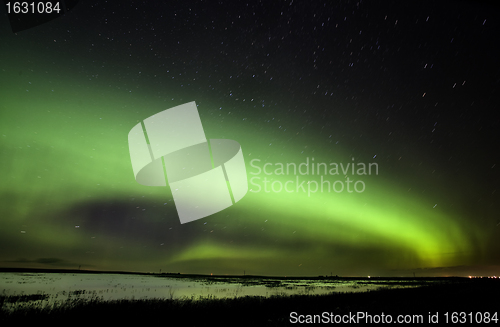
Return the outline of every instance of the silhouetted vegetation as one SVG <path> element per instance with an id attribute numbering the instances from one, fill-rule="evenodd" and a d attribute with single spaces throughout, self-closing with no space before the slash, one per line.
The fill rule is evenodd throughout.
<path id="1" fill-rule="evenodd" d="M 290 313 L 294 311 L 303 314 L 321 314 L 327 312 L 341 315 L 359 312 L 365 312 L 372 315 L 383 314 L 422 314 L 427 319 L 429 312 L 443 314 L 447 312 L 497 312 L 500 307 L 500 300 L 498 296 L 500 289 L 499 280 L 478 279 L 434 284 L 417 288 L 407 288 L 395 289 L 383 288 L 379 290 L 360 293 L 333 293 L 326 295 L 306 295 L 255 297 L 238 297 L 231 299 L 215 299 L 211 298 L 174 300 L 168 299 L 102 301 L 98 297 L 88 300 L 76 298 L 68 300 L 62 305 L 45 308 L 34 306 L 27 306 L 10 313 L 3 309 L 0 313 L 0 324 L 26 322 L 40 323 L 69 322 L 110 324 L 115 325 L 122 323 L 142 325 L 147 322 L 163 322 L 167 325 L 200 326 L 210 324 L 233 326 L 280 326 L 289 324 Z M 0 303 L 14 299 L 0 298 Z"/>

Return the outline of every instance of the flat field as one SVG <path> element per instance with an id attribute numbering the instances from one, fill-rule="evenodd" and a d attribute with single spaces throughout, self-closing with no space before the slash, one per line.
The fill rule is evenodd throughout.
<path id="1" fill-rule="evenodd" d="M 140 274 L 73 272 L 0 272 L 0 322 L 11 322 L 27 321 L 39 323 L 45 321 L 56 323 L 87 322 L 131 323 L 162 322 L 166 325 L 178 325 L 182 321 L 187 327 L 214 323 L 231 326 L 268 326 L 304 323 L 409 323 L 420 324 L 436 321 L 440 323 L 498 323 L 500 281 L 496 279 L 442 278 L 342 278 L 320 277 L 287 278 L 251 276 L 215 276 L 160 274 Z"/>

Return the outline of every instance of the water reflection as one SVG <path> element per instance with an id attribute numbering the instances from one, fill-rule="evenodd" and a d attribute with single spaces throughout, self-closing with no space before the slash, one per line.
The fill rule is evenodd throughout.
<path id="1" fill-rule="evenodd" d="M 299 294 L 311 295 L 316 294 L 325 294 L 333 292 L 361 292 L 383 288 L 417 287 L 432 282 L 431 280 L 405 280 L 316 278 L 306 279 L 287 278 L 217 277 L 189 277 L 174 275 L 144 275 L 49 273 L 0 273 L 0 303 L 3 308 L 11 310 L 28 306 L 57 306 L 76 299 L 88 300 L 92 299 L 109 300 L 132 299 L 151 299 L 155 298 L 172 299 L 232 298 L 246 296 L 262 296 L 266 297 L 278 295 L 285 296 Z"/>

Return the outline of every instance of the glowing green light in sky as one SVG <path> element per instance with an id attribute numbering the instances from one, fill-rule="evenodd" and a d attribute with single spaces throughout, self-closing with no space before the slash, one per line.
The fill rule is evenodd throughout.
<path id="1" fill-rule="evenodd" d="M 355 181 L 362 179 L 366 188 L 362 192 L 285 192 L 250 192 L 233 207 L 185 227 L 179 226 L 178 217 L 167 217 L 172 229 L 163 231 L 168 245 L 143 246 L 140 239 L 128 239 L 97 227 L 91 230 L 84 219 L 79 227 L 71 226 L 73 217 L 64 214 L 77 205 L 118 200 L 128 203 L 137 198 L 163 204 L 172 199 L 168 188 L 146 187 L 135 183 L 126 139 L 129 131 L 143 117 L 178 104 L 150 101 L 145 104 L 142 96 L 123 98 L 121 94 L 94 87 L 71 88 L 73 81 L 67 83 L 60 82 L 57 88 L 65 97 L 47 97 L 43 85 L 39 88 L 44 99 L 13 89 L 10 97 L 3 98 L 0 121 L 2 158 L 1 169 L 2 217 L 0 233 L 4 246 L 10 246 L 12 251 L 2 253 L 4 261 L 28 258 L 60 256 L 71 263 L 83 263 L 98 269 L 150 270 L 165 266 L 167 271 L 204 272 L 206 267 L 215 267 L 221 273 L 235 273 L 244 269 L 262 274 L 320 274 L 334 269 L 354 274 L 372 269 L 386 271 L 467 264 L 478 251 L 479 232 L 473 224 L 459 219 L 456 212 L 433 206 L 429 199 L 401 189 L 390 182 L 391 172 L 382 161 L 378 162 L 378 175 L 347 176 Z M 216 101 L 198 101 L 202 121 L 208 138 L 213 137 L 235 139 L 241 144 L 250 181 L 254 176 L 284 183 L 296 179 L 297 175 L 256 175 L 249 162 L 257 157 L 261 164 L 281 162 L 303 163 L 309 156 L 319 162 L 349 162 L 351 157 L 348 149 L 337 146 L 334 150 L 321 144 L 315 145 L 310 136 L 293 134 L 277 135 L 274 130 L 259 129 L 227 115 L 224 120 L 212 114 Z M 347 179 L 341 174 L 324 176 L 332 182 Z M 371 155 L 354 160 L 368 164 L 374 160 Z M 320 176 L 300 176 L 301 180 L 319 180 Z M 150 215 L 147 221 L 155 222 L 159 216 Z M 136 219 L 135 211 L 130 210 L 125 213 Z M 154 213 L 162 212 L 161 205 Z"/>

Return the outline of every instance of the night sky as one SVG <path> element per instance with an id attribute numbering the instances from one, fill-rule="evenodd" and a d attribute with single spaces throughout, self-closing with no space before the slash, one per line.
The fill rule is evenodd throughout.
<path id="1" fill-rule="evenodd" d="M 42 25 L 13 34 L 3 5 L 0 14 L 0 267 L 26 267 L 163 272 L 297 276 L 337 275 L 342 276 L 401 276 L 500 275 L 500 137 L 500 8 L 487 2 L 463 1 L 108 1 L 81 1 L 71 12 Z M 250 188 L 245 197 L 229 208 L 208 217 L 181 225 L 169 187 L 146 187 L 135 182 L 128 146 L 128 132 L 139 122 L 159 112 L 192 101 L 196 102 L 207 139 L 232 139 L 241 144 Z M 308 163 L 309 175 L 284 171 L 280 174 L 279 165 Z M 325 180 L 345 189 L 311 192 Z M 316 163 L 325 163 L 329 171 L 338 164 L 338 171 L 317 174 Z M 358 171 L 359 166 L 372 164 L 377 170 Z"/>

